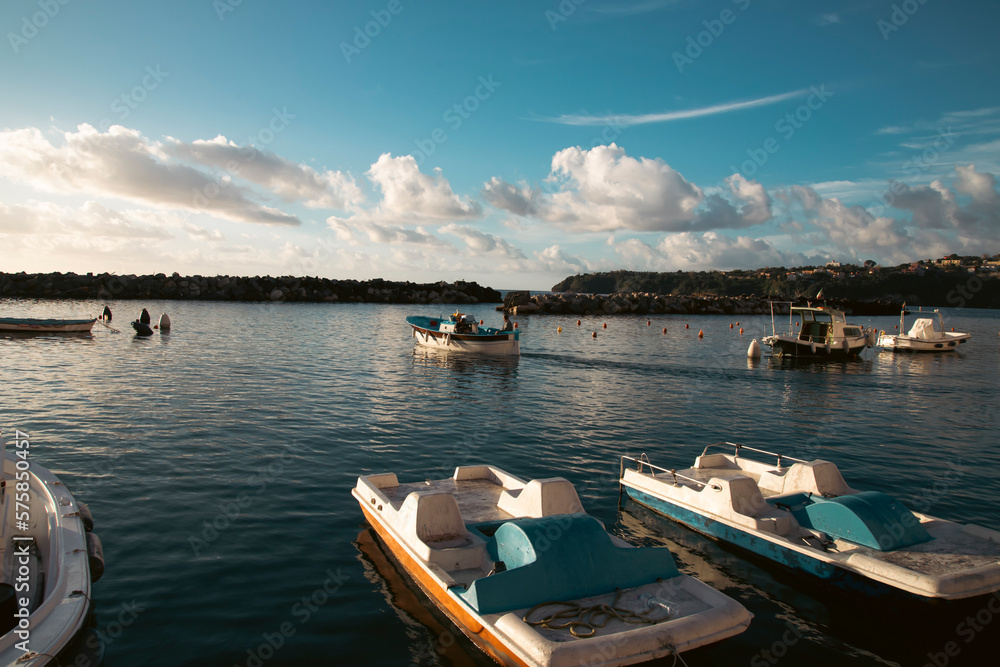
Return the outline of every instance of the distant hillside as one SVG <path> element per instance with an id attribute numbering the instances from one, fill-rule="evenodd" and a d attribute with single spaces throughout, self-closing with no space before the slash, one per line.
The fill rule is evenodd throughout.
<path id="1" fill-rule="evenodd" d="M 921 274 L 900 269 L 883 269 L 875 270 L 847 267 L 855 270 L 828 272 L 821 269 L 816 273 L 803 273 L 813 268 L 803 269 L 763 269 L 759 271 L 707 272 L 677 272 L 671 273 L 619 271 L 571 276 L 553 286 L 551 291 L 597 294 L 644 292 L 669 295 L 753 296 L 792 300 L 815 297 L 821 289 L 825 298 L 861 301 L 876 301 L 904 302 L 917 306 L 1000 308 L 1000 278 L 997 273 L 971 274 L 966 270 L 924 270 Z"/>

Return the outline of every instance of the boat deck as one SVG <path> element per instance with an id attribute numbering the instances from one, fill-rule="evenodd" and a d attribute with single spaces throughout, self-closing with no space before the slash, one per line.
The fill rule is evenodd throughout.
<path id="1" fill-rule="evenodd" d="M 504 489 L 502 485 L 490 480 L 476 479 L 456 481 L 452 478 L 440 480 L 429 480 L 425 482 L 409 483 L 402 483 L 397 486 L 383 489 L 386 496 L 398 511 L 404 500 L 412 492 L 442 491 L 454 495 L 457 501 L 463 518 L 466 523 L 477 523 L 487 521 L 509 520 L 515 517 L 496 506 Z"/>

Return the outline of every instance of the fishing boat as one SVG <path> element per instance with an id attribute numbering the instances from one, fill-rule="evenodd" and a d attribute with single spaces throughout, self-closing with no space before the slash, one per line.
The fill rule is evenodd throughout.
<path id="1" fill-rule="evenodd" d="M 458 467 L 449 479 L 401 484 L 394 473 L 360 476 L 352 492 L 373 530 L 405 571 L 473 643 L 504 666 L 624 665 L 676 654 L 736 635 L 746 629 L 752 616 L 742 605 L 706 584 L 679 572 L 668 549 L 661 547 L 635 548 L 608 533 L 599 521 L 586 513 L 572 484 L 564 478 L 538 479 L 526 482 L 498 468 L 486 465 Z"/>
<path id="2" fill-rule="evenodd" d="M 90 332 L 97 319 L 46 319 L 24 318 L 0 318 L 0 331 L 7 332 L 32 333 L 56 333 L 79 332 Z"/>
<path id="3" fill-rule="evenodd" d="M 91 584 L 103 574 L 104 561 L 100 540 L 91 530 L 93 523 L 89 510 L 75 500 L 66 487 L 55 475 L 30 458 L 30 443 L 23 433 L 16 431 L 11 450 L 7 451 L 0 433 L 0 459 L 3 463 L 0 503 L 3 519 L 0 530 L 3 570 L 0 595 L 0 664 L 33 666 L 71 664 L 72 656 L 88 655 L 91 661 L 100 646 L 89 633 L 87 621 L 91 606 Z"/>
<path id="4" fill-rule="evenodd" d="M 905 331 L 904 319 L 906 315 L 911 314 L 917 316 L 910 330 L 905 334 L 888 334 L 884 331 L 880 332 L 878 344 L 882 349 L 894 351 L 911 351 L 942 352 L 953 351 L 970 339 L 972 334 L 945 331 L 942 314 L 938 308 L 928 312 L 921 309 L 909 312 L 904 305 L 900 315 L 899 332 Z"/>
<path id="5" fill-rule="evenodd" d="M 629 498 L 690 528 L 841 587 L 872 594 L 900 594 L 906 598 L 955 600 L 1000 592 L 1000 532 L 975 525 L 964 525 L 909 510 L 887 493 L 856 490 L 847 485 L 835 463 L 822 460 L 807 461 L 725 441 L 707 446 L 690 469 L 670 470 L 653 465 L 645 458 L 621 457 L 620 486 Z M 732 449 L 728 452 L 708 452 L 713 448 Z M 753 451 L 753 459 L 743 455 Z"/>
<path id="6" fill-rule="evenodd" d="M 789 304 L 789 321 L 787 331 L 783 333 L 778 333 L 774 319 L 774 307 L 776 302 L 771 302 L 772 334 L 761 339 L 763 343 L 771 348 L 772 354 L 776 356 L 832 358 L 841 359 L 855 357 L 868 347 L 874 344 L 876 336 L 874 329 L 867 331 L 860 325 L 847 323 L 845 312 L 824 306 L 793 306 Z M 801 321 L 799 330 L 795 331 L 792 320 L 795 315 L 799 316 Z"/>
<path id="7" fill-rule="evenodd" d="M 462 313 L 456 312 L 445 318 L 436 318 L 421 316 L 408 316 L 405 321 L 412 327 L 412 336 L 416 339 L 418 344 L 450 350 L 505 355 L 520 355 L 519 340 L 520 331 L 516 329 L 506 330 L 481 326 L 474 318 Z"/>

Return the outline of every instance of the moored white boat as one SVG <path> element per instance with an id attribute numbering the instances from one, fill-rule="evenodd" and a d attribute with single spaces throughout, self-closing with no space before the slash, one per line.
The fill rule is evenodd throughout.
<path id="1" fill-rule="evenodd" d="M 3 634 L 0 638 L 0 665 L 26 665 L 32 667 L 44 665 L 73 664 L 72 659 L 83 651 L 92 653 L 86 658 L 93 664 L 93 653 L 100 645 L 81 647 L 87 631 L 86 623 L 91 604 L 91 585 L 103 572 L 103 556 L 100 540 L 87 528 L 93 524 L 88 509 L 77 503 L 59 478 L 30 458 L 30 442 L 15 432 L 10 449 L 0 456 L 3 462 L 2 514 L 0 549 L 3 566 L 3 580 L 0 584 L 0 624 Z M 4 439 L 0 434 L 0 450 L 4 449 Z"/>
<path id="2" fill-rule="evenodd" d="M 790 306 L 788 327 L 785 333 L 778 333 L 774 321 L 774 301 L 771 305 L 772 327 L 772 335 L 763 337 L 762 343 L 770 347 L 773 355 L 778 356 L 831 358 L 842 359 L 855 357 L 875 342 L 875 330 L 867 331 L 860 325 L 847 323 L 844 312 L 824 306 L 814 307 Z M 801 324 L 799 331 L 794 331 L 792 318 L 795 314 L 800 316 Z"/>
<path id="3" fill-rule="evenodd" d="M 446 318 L 436 318 L 421 316 L 410 316 L 405 319 L 412 329 L 412 334 L 418 344 L 450 350 L 505 355 L 519 355 L 519 329 L 505 330 L 481 326 L 473 317 L 457 312 Z"/>
<path id="4" fill-rule="evenodd" d="M 90 332 L 97 319 L 48 319 L 26 318 L 0 318 L 0 331 L 26 333 L 55 333 L 78 332 Z"/>
<path id="5" fill-rule="evenodd" d="M 678 570 L 666 548 L 634 548 L 608 533 L 600 522 L 586 514 L 571 483 L 559 477 L 526 482 L 493 466 L 460 466 L 450 479 L 401 484 L 393 473 L 361 476 L 353 492 L 371 526 L 398 562 L 432 600 L 480 649 L 504 665 L 533 666 L 626 665 L 683 652 L 738 634 L 747 628 L 752 616 L 736 601 Z"/>
<path id="6" fill-rule="evenodd" d="M 921 599 L 959 599 L 1000 592 L 1000 532 L 975 525 L 963 525 L 909 510 L 889 495 L 879 492 L 855 490 L 847 485 L 835 464 L 821 460 L 806 461 L 727 442 L 707 446 L 692 468 L 671 471 L 651 464 L 644 458 L 622 457 L 620 485 L 629 498 L 697 531 L 846 588 L 877 594 L 899 592 Z M 774 464 L 744 457 L 746 451 L 777 457 Z M 712 447 L 732 448 L 733 453 L 708 453 Z"/>
<path id="7" fill-rule="evenodd" d="M 907 311 L 905 305 L 900 313 L 899 334 L 888 334 L 881 330 L 877 344 L 884 349 L 894 351 L 911 351 L 942 352 L 953 351 L 970 339 L 972 334 L 945 331 L 942 315 L 938 309 L 931 311 Z M 904 318 L 908 313 L 917 316 L 910 330 L 905 334 Z"/>

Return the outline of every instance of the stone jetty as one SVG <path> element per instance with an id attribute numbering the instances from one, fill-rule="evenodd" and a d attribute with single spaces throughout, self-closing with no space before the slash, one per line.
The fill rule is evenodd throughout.
<path id="1" fill-rule="evenodd" d="M 549 293 L 530 296 L 528 292 L 511 292 L 506 295 L 502 308 L 515 315 L 534 314 L 610 315 L 693 314 L 743 315 L 771 314 L 771 306 L 768 297 L 746 296 L 733 297 L 721 296 L 686 296 L 645 293 L 616 293 L 604 295 L 569 293 Z M 850 315 L 870 315 L 899 314 L 900 303 L 829 300 L 825 303 Z M 775 305 L 775 314 L 788 314 L 788 302 Z"/>
<path id="2" fill-rule="evenodd" d="M 447 304 L 498 303 L 502 301 L 500 291 L 463 281 L 422 284 L 381 280 L 336 280 L 314 277 L 285 277 L 183 276 L 177 274 L 134 275 L 57 273 L 33 274 L 22 273 L 0 273 L 0 298 L 76 299 L 121 300 L 144 299 L 291 302 L 353 302 Z"/>

